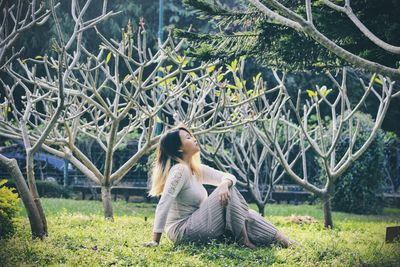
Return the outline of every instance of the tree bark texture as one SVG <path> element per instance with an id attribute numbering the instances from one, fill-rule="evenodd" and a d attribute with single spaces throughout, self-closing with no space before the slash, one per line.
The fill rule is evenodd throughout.
<path id="1" fill-rule="evenodd" d="M 0 167 L 8 172 L 11 178 L 15 181 L 18 192 L 21 199 L 26 210 L 30 224 L 32 236 L 34 238 L 38 238 L 42 239 L 47 234 L 45 229 L 43 225 L 43 222 L 34 199 L 30 192 L 20 169 L 15 159 L 9 159 L 0 154 Z"/>
<path id="2" fill-rule="evenodd" d="M 105 219 L 113 220 L 113 211 L 111 195 L 111 186 L 102 186 L 101 189 L 101 194 L 104 211 L 104 215 Z"/>

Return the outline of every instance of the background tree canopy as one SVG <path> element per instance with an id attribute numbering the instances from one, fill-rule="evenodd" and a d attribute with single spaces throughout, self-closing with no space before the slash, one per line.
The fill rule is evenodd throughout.
<path id="1" fill-rule="evenodd" d="M 307 36 L 292 29 L 281 25 L 272 23 L 264 14 L 250 5 L 248 8 L 242 7 L 231 8 L 223 4 L 211 3 L 207 0 L 183 0 L 184 4 L 197 13 L 203 19 L 214 21 L 219 27 L 219 31 L 215 32 L 189 33 L 182 30 L 176 30 L 177 36 L 186 37 L 191 41 L 190 54 L 205 59 L 224 58 L 228 60 L 244 55 L 253 57 L 257 63 L 282 70 L 298 71 L 330 69 L 339 67 L 345 64 L 342 60 Z M 378 47 L 365 37 L 345 15 L 337 12 L 315 1 L 313 16 L 315 26 L 330 39 L 352 53 L 372 61 L 396 68 L 400 67 L 400 56 L 386 52 Z M 400 22 L 398 18 L 400 11 L 400 6 L 397 1 L 389 0 L 380 1 L 376 0 L 359 0 L 352 2 L 352 9 L 360 20 L 375 34 L 389 43 L 395 45 L 400 45 Z M 286 0 L 280 2 L 297 13 L 305 14 L 304 1 L 290 1 Z M 335 1 L 341 4 L 345 1 Z"/>

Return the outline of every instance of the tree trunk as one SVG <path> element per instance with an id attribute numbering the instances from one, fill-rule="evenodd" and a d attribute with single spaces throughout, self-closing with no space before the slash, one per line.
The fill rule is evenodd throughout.
<path id="1" fill-rule="evenodd" d="M 395 172 L 397 176 L 396 175 L 395 186 L 394 191 L 397 192 L 397 191 L 400 186 L 400 141 L 398 144 L 397 142 L 396 155 L 396 172 Z"/>
<path id="2" fill-rule="evenodd" d="M 111 187 L 102 185 L 101 190 L 101 194 L 103 205 L 104 211 L 104 215 L 105 219 L 113 220 L 113 212 L 111 196 Z"/>
<path id="3" fill-rule="evenodd" d="M 43 208 L 41 204 L 40 197 L 37 190 L 34 174 L 34 161 L 33 154 L 29 152 L 28 151 L 27 156 L 26 164 L 27 172 L 29 189 L 33 198 L 42 221 L 42 222 L 46 237 L 48 234 L 47 222 Z"/>
<path id="4" fill-rule="evenodd" d="M 257 202 L 256 203 L 256 204 L 258 208 L 258 210 L 262 217 L 263 215 L 263 218 L 265 214 L 264 212 L 265 208 L 265 204 L 264 204 Z"/>
<path id="5" fill-rule="evenodd" d="M 327 195 L 323 197 L 323 201 L 324 219 L 324 227 L 327 228 L 333 228 L 333 223 L 332 216 L 331 205 L 330 194 L 327 194 Z"/>
<path id="6" fill-rule="evenodd" d="M 11 178 L 14 179 L 20 197 L 26 210 L 30 224 L 32 236 L 32 238 L 38 238 L 42 239 L 47 234 L 43 226 L 42 220 L 34 200 L 31 194 L 17 163 L 15 159 L 9 159 L 0 154 L 0 167 L 8 172 Z"/>

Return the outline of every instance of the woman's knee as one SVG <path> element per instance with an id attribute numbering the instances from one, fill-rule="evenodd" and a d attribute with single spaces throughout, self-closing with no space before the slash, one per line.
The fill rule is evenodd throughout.
<path id="1" fill-rule="evenodd" d="M 230 187 L 229 190 L 231 194 L 240 194 L 240 192 L 236 186 L 234 185 Z"/>
<path id="2" fill-rule="evenodd" d="M 236 199 L 240 200 L 241 202 L 245 202 L 247 203 L 243 196 L 240 192 L 236 186 L 232 186 L 230 189 L 231 197 L 232 199 L 232 196 Z"/>

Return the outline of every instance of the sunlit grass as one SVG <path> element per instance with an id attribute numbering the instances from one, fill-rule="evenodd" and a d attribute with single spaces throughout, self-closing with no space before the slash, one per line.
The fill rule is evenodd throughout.
<path id="1" fill-rule="evenodd" d="M 323 229 L 323 214 L 319 205 L 268 205 L 266 209 L 266 217 L 280 229 L 293 239 L 299 242 L 299 246 L 287 250 L 273 246 L 252 251 L 233 244 L 213 242 L 207 246 L 185 245 L 174 246 L 166 237 L 162 238 L 161 246 L 154 248 L 142 247 L 142 242 L 151 240 L 155 204 L 145 204 L 127 203 L 122 201 L 114 202 L 115 218 L 114 222 L 104 220 L 102 214 L 102 204 L 98 201 L 83 201 L 59 199 L 42 199 L 49 225 L 49 236 L 43 241 L 31 241 L 28 221 L 22 211 L 17 220 L 17 233 L 8 240 L 0 240 L 0 266 L 36 266 L 40 265 L 97 266 L 113 265 L 154 266 L 261 266 L 269 265 L 276 266 L 355 266 L 359 265 L 378 266 L 400 266 L 400 243 L 388 244 L 384 243 L 386 226 L 400 225 L 400 209 L 386 209 L 381 216 L 365 216 L 334 212 L 334 230 Z M 290 215 L 308 215 L 316 219 L 317 223 L 307 224 L 297 224 L 287 221 Z M 255 205 L 250 206 L 256 210 Z"/>

